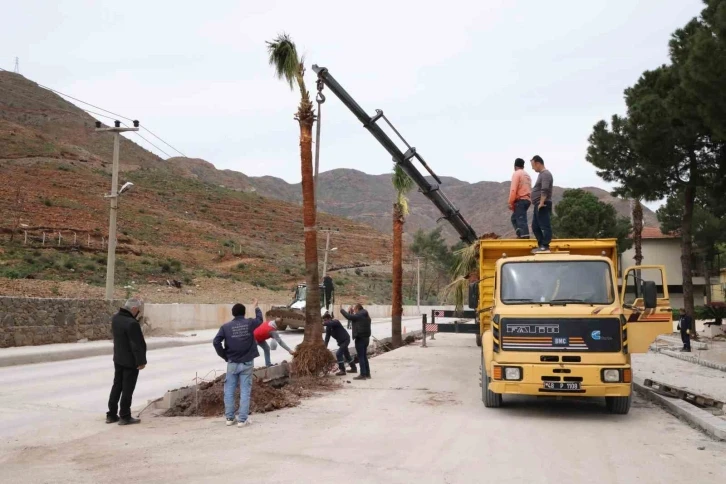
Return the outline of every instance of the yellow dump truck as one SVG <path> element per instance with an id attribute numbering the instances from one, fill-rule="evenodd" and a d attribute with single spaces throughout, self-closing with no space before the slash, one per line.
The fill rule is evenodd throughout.
<path id="1" fill-rule="evenodd" d="M 645 352 L 659 334 L 672 332 L 672 317 L 665 271 L 662 266 L 641 266 L 628 268 L 622 275 L 622 289 L 618 290 L 618 259 L 615 239 L 553 239 L 550 252 L 531 254 L 532 240 L 480 240 L 479 280 L 470 286 L 469 306 L 477 309 L 480 332 L 478 339 L 482 346 L 481 361 L 482 399 L 486 407 L 500 407 L 506 394 L 569 397 L 605 397 L 609 412 L 620 414 L 629 413 L 632 395 L 631 353 Z"/>

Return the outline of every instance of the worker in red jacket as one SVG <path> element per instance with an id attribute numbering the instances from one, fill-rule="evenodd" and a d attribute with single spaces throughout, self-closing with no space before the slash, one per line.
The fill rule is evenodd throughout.
<path id="1" fill-rule="evenodd" d="M 258 346 L 263 350 L 265 361 L 265 365 L 268 367 L 272 366 L 270 354 L 271 349 L 267 342 L 268 339 L 272 338 L 282 347 L 292 355 L 293 351 L 286 345 L 279 335 L 277 328 L 277 323 L 281 323 L 281 319 L 278 318 L 274 321 L 269 321 L 262 324 L 254 330 L 254 336 Z"/>

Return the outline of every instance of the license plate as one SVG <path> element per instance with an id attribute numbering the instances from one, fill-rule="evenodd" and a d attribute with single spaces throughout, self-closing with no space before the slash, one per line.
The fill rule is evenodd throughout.
<path id="1" fill-rule="evenodd" d="M 580 382 L 543 382 L 544 388 L 549 390 L 566 391 L 573 391 L 580 390 Z"/>

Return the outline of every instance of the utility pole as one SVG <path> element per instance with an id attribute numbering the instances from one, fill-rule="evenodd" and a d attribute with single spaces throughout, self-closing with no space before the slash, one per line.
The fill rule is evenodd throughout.
<path id="1" fill-rule="evenodd" d="M 335 228 L 327 228 L 325 229 L 320 229 L 320 232 L 326 232 L 326 244 L 324 258 L 322 274 L 323 279 L 326 275 L 327 269 L 328 256 L 329 252 L 337 251 L 337 247 L 330 249 L 330 233 L 334 231 L 339 233 L 339 229 Z"/>
<path id="2" fill-rule="evenodd" d="M 130 131 L 138 131 L 139 122 L 135 120 L 133 128 L 122 128 L 120 121 L 115 121 L 113 128 L 101 128 L 101 122 L 96 121 L 96 132 L 113 132 L 114 140 L 113 163 L 112 168 L 112 181 L 111 194 L 104 197 L 110 199 L 110 214 L 108 244 L 106 284 L 106 300 L 110 301 L 113 299 L 115 270 L 115 252 L 117 243 L 116 236 L 117 221 L 118 201 L 119 194 L 118 187 L 119 161 L 120 139 L 120 133 Z"/>
<path id="3" fill-rule="evenodd" d="M 417 267 L 417 278 L 416 276 L 417 282 L 417 310 L 420 315 L 420 263 L 421 257 L 416 257 Z"/>
<path id="4" fill-rule="evenodd" d="M 20 73 L 19 68 L 19 58 L 17 57 L 15 57 L 14 73 L 18 74 Z"/>

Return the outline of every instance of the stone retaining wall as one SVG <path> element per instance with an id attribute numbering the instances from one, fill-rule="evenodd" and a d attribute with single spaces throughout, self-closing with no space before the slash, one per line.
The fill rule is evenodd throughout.
<path id="1" fill-rule="evenodd" d="M 114 301 L 110 303 L 104 300 L 74 299 L 0 297 L 0 347 L 5 347 L 76 342 L 81 339 L 96 340 L 110 338 L 110 318 L 124 302 Z"/>

